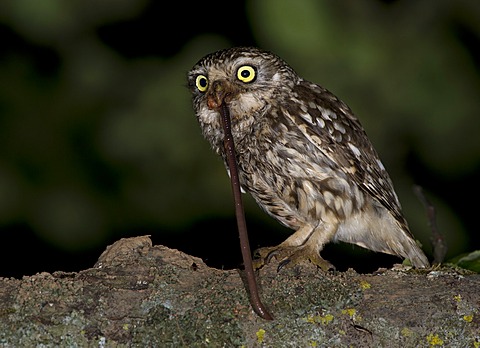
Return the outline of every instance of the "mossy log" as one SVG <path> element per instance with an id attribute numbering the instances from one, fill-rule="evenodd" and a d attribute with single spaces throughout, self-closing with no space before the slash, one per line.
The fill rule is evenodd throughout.
<path id="1" fill-rule="evenodd" d="M 480 275 L 461 272 L 455 269 L 445 267 L 427 270 L 415 270 L 400 266 L 370 274 L 359 274 L 353 271 L 341 272 L 325 272 L 309 264 L 297 266 L 277 272 L 275 265 L 264 266 L 257 275 L 263 301 L 275 317 L 273 321 L 262 320 L 252 311 L 242 278 L 242 272 L 238 270 L 221 270 L 208 267 L 201 259 L 161 246 L 153 246 L 148 236 L 120 240 L 108 248 L 93 267 L 76 273 L 41 273 L 21 279 L 0 279 L 0 346 L 11 347 L 55 346 L 66 347 L 284 347 L 424 347 L 442 346 L 457 347 L 480 347 Z"/>

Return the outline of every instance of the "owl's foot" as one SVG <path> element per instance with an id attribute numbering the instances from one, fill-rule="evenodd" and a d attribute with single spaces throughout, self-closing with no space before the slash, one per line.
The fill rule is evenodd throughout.
<path id="1" fill-rule="evenodd" d="M 270 262 L 273 257 L 279 255 L 280 251 L 278 250 L 285 250 L 286 248 L 281 249 L 279 246 L 275 246 L 277 247 L 265 247 L 257 249 L 254 252 L 253 266 L 255 269 L 259 269 Z"/>
<path id="2" fill-rule="evenodd" d="M 319 252 L 312 248 L 308 248 L 308 244 L 304 246 L 292 246 L 284 247 L 280 246 L 272 247 L 268 247 L 257 249 L 254 254 L 255 258 L 253 262 L 255 269 L 259 269 L 270 262 L 274 258 L 279 261 L 277 270 L 280 271 L 283 267 L 288 268 L 302 263 L 308 261 L 321 268 L 322 270 L 327 271 L 335 267 L 329 262 L 321 257 Z"/>

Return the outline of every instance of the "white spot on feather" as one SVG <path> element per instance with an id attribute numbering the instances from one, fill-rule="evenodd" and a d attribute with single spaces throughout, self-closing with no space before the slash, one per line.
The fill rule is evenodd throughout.
<path id="1" fill-rule="evenodd" d="M 361 152 L 360 151 L 357 147 L 350 143 L 348 143 L 348 145 L 357 158 L 361 156 Z"/>
<path id="2" fill-rule="evenodd" d="M 305 114 L 300 114 L 300 117 L 311 124 L 313 123 L 313 121 L 311 115 L 307 113 L 303 113 Z"/>
<path id="3" fill-rule="evenodd" d="M 334 128 L 343 134 L 345 134 L 345 127 L 341 124 L 338 122 L 334 122 L 333 124 Z"/>
<path id="4" fill-rule="evenodd" d="M 322 128 L 326 127 L 325 126 L 325 122 L 322 118 L 318 118 L 317 116 L 316 120 L 319 127 L 320 126 Z"/>
<path id="5" fill-rule="evenodd" d="M 281 79 L 281 74 L 278 72 L 276 73 L 272 76 L 272 80 L 275 81 L 280 81 Z"/>
<path id="6" fill-rule="evenodd" d="M 333 194 L 329 191 L 325 191 L 323 194 L 326 205 L 331 206 L 334 204 L 334 198 Z"/>
<path id="7" fill-rule="evenodd" d="M 380 160 L 377 159 L 377 163 L 379 167 L 382 171 L 385 171 L 386 170 L 383 164 Z"/>

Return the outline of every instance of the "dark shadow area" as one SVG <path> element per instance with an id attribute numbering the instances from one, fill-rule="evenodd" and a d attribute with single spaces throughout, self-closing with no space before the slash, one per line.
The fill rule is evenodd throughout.
<path id="1" fill-rule="evenodd" d="M 92 267 L 106 247 L 121 238 L 150 235 L 154 245 L 163 245 L 200 258 L 209 266 L 219 269 L 232 269 L 243 268 L 240 250 L 238 233 L 235 219 L 213 218 L 197 222 L 190 230 L 161 232 L 151 229 L 132 228 L 126 231 L 113 235 L 104 245 L 83 252 L 64 252 L 41 239 L 25 224 L 11 225 L 2 229 L 2 246 L 0 250 L 0 277 L 12 277 L 20 279 L 23 275 L 31 275 L 41 272 L 52 272 L 56 271 L 75 272 Z M 382 267 L 390 267 L 395 263 L 403 261 L 396 257 L 379 253 L 375 253 L 353 245 L 342 243 L 329 243 L 323 251 L 322 256 L 333 264 L 339 272 L 352 268 L 360 273 L 371 273 Z M 248 221 L 250 244 L 253 252 L 256 248 L 276 245 L 280 243 L 288 236 L 289 230 L 280 226 L 275 228 L 260 221 Z"/>

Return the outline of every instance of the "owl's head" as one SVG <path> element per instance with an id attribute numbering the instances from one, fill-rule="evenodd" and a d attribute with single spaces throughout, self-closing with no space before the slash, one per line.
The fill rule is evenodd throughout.
<path id="1" fill-rule="evenodd" d="M 214 127 L 218 121 L 219 108 L 225 103 L 229 106 L 232 122 L 253 118 L 266 110 L 271 103 L 279 94 L 288 93 L 300 78 L 282 59 L 270 52 L 251 47 L 235 47 L 210 54 L 201 59 L 191 70 L 188 74 L 188 86 L 192 93 L 194 108 L 201 125 L 210 125 Z"/>

